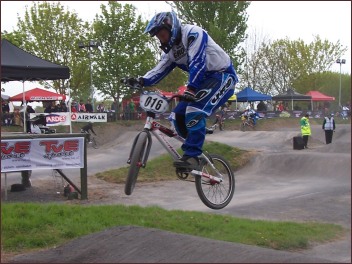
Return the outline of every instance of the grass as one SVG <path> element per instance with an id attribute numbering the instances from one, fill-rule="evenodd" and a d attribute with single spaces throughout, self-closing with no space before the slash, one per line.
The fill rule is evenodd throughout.
<path id="1" fill-rule="evenodd" d="M 129 225 L 160 229 L 177 233 L 193 235 L 212 239 L 246 244 L 281 250 L 292 250 L 307 249 L 311 244 L 327 242 L 337 239 L 346 232 L 342 227 L 334 224 L 281 222 L 242 219 L 226 215 L 211 214 L 199 212 L 174 210 L 170 211 L 154 206 L 149 207 L 114 205 L 85 206 L 79 205 L 69 205 L 29 203 L 6 203 L 1 206 L 2 219 L 1 226 L 2 232 L 1 241 L 4 252 L 25 252 L 36 249 L 49 248 L 60 245 L 72 239 L 117 226 L 124 226 Z"/>
<path id="2" fill-rule="evenodd" d="M 170 174 L 170 166 L 172 169 L 172 163 L 173 161 L 169 154 L 164 154 L 153 159 L 148 160 L 146 167 L 141 169 L 138 176 L 138 182 L 152 182 L 159 181 L 176 180 L 176 174 L 171 170 Z M 205 142 L 203 149 L 211 153 L 215 153 L 224 157 L 230 164 L 233 170 L 235 171 L 246 164 L 250 159 L 253 153 L 248 151 L 232 147 L 225 144 L 214 142 Z M 114 183 L 125 183 L 126 177 L 128 170 L 129 166 L 120 168 L 106 171 L 98 173 L 95 176 L 103 180 Z"/>

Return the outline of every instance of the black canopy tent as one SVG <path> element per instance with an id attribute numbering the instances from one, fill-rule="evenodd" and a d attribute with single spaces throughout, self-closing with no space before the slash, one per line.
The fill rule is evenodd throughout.
<path id="1" fill-rule="evenodd" d="M 40 58 L 25 51 L 18 47 L 14 45 L 6 39 L 1 39 L 1 82 L 15 81 L 19 81 L 23 82 L 23 93 L 25 98 L 24 82 L 27 81 L 55 80 L 62 79 L 69 79 L 70 75 L 70 71 L 69 67 L 56 64 Z M 24 97 L 23 101 L 26 106 L 25 99 Z M 26 118 L 24 114 L 24 124 Z M 26 129 L 26 126 L 23 127 Z"/>
<path id="2" fill-rule="evenodd" d="M 291 101 L 292 111 L 293 109 L 293 101 L 311 101 L 311 96 L 301 94 L 296 92 L 292 89 L 288 89 L 286 93 L 280 94 L 272 97 L 272 100 L 277 101 Z"/>
<path id="3" fill-rule="evenodd" d="M 44 60 L 25 51 L 12 44 L 12 43 L 5 39 L 1 39 L 1 82 L 14 81 L 34 81 L 47 80 L 68 79 L 70 76 L 70 72 L 69 67 L 60 65 Z"/>

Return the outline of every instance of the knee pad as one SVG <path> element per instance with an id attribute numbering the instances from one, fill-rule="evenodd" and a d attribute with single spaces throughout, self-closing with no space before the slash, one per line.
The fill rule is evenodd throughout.
<path id="1" fill-rule="evenodd" d="M 205 116 L 203 113 L 192 112 L 186 114 L 186 126 L 189 131 L 193 131 L 198 130 L 203 128 L 205 132 L 206 121 Z"/>

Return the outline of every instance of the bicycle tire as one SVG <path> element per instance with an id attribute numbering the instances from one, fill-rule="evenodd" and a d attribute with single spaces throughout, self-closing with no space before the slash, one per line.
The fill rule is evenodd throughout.
<path id="1" fill-rule="evenodd" d="M 92 145 L 94 149 L 98 149 L 99 147 L 99 146 L 94 136 L 92 139 Z"/>
<path id="2" fill-rule="evenodd" d="M 245 128 L 246 124 L 243 122 L 242 121 L 240 128 L 240 130 L 244 132 L 246 129 Z"/>
<path id="3" fill-rule="evenodd" d="M 142 160 L 144 152 L 147 142 L 148 138 L 147 137 L 147 133 L 140 133 L 138 138 L 135 144 L 133 152 L 130 158 L 131 160 L 125 185 L 125 194 L 127 195 L 131 195 L 134 189 L 136 183 L 140 168 L 142 164 Z"/>
<path id="4" fill-rule="evenodd" d="M 233 197 L 235 190 L 235 178 L 231 168 L 229 164 L 222 156 L 215 154 L 210 154 L 211 159 L 216 169 L 221 172 L 224 177 L 222 183 L 216 184 L 212 184 L 208 182 L 204 181 L 200 175 L 195 176 L 195 183 L 197 192 L 199 197 L 204 204 L 208 207 L 212 209 L 218 210 L 223 208 L 227 206 L 231 201 Z M 214 171 L 209 165 L 205 164 L 202 168 L 202 171 L 209 174 L 215 175 Z"/>

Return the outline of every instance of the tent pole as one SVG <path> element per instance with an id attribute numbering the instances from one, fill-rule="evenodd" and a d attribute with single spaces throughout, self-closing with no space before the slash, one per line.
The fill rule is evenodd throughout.
<path id="1" fill-rule="evenodd" d="M 70 134 L 72 134 L 72 126 L 71 111 L 71 105 L 72 103 L 70 91 L 72 89 L 68 88 L 69 92 L 69 99 L 68 103 L 69 103 L 68 105 L 69 109 L 69 113 L 70 127 Z"/>
<path id="2" fill-rule="evenodd" d="M 24 133 L 28 132 L 27 131 L 26 120 L 26 114 L 27 110 L 25 96 L 24 81 L 24 80 L 22 81 L 23 85 L 23 105 L 24 109 L 23 113 L 24 119 L 23 117 L 24 123 L 23 125 L 24 129 Z"/>

